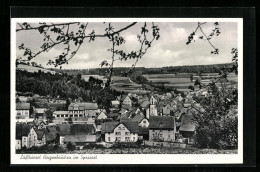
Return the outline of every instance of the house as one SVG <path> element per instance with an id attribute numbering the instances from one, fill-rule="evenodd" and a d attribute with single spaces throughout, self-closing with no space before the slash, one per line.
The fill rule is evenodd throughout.
<path id="1" fill-rule="evenodd" d="M 188 138 L 188 142 L 189 142 L 189 138 L 191 138 L 195 133 L 195 129 L 196 127 L 193 121 L 192 122 L 193 116 L 191 113 L 183 113 L 180 118 L 180 122 L 179 133 L 181 134 L 183 138 Z"/>
<path id="2" fill-rule="evenodd" d="M 76 147 L 82 148 L 84 146 L 88 143 L 95 142 L 98 140 L 96 133 L 95 135 L 96 130 L 94 126 L 89 124 L 73 124 L 70 126 L 70 130 L 69 134 L 65 135 L 64 140 L 64 144 L 69 143 L 67 142 L 72 142 L 76 144 Z"/>
<path id="3" fill-rule="evenodd" d="M 113 100 L 115 101 L 111 101 L 112 108 L 117 108 L 115 109 L 119 108 L 120 104 L 121 103 L 117 100 Z"/>
<path id="4" fill-rule="evenodd" d="M 102 133 L 104 136 L 105 143 L 106 142 L 136 142 L 138 138 L 139 129 L 138 128 L 138 124 L 139 123 L 130 121 L 128 122 L 124 121 L 126 122 L 106 122 L 102 124 Z"/>
<path id="5" fill-rule="evenodd" d="M 23 147 L 29 148 L 35 146 L 42 146 L 46 144 L 46 139 L 45 130 L 43 129 L 38 129 L 32 125 L 24 124 L 16 124 L 16 149 L 20 149 Z"/>
<path id="6" fill-rule="evenodd" d="M 139 127 L 139 131 L 138 136 L 139 139 L 148 140 L 149 140 L 149 128 Z"/>
<path id="7" fill-rule="evenodd" d="M 60 137 L 59 142 L 62 145 L 64 145 L 70 141 L 72 141 L 74 138 L 75 143 L 79 145 L 80 146 L 81 144 L 85 144 L 87 143 L 87 136 L 91 137 L 90 141 L 95 136 L 90 136 L 88 135 L 93 135 L 96 131 L 96 129 L 93 124 L 58 124 L 56 127 L 56 129 Z M 78 140 L 78 144 L 77 142 L 77 138 L 86 138 L 85 140 Z"/>
<path id="8" fill-rule="evenodd" d="M 30 117 L 30 103 L 16 103 L 16 119 L 29 119 Z"/>
<path id="9" fill-rule="evenodd" d="M 141 113 L 136 114 L 132 119 L 132 121 L 134 121 L 138 122 L 138 126 L 141 127 L 145 127 L 146 129 L 149 125 L 149 121 L 145 116 L 145 115 L 140 112 Z"/>
<path id="10" fill-rule="evenodd" d="M 175 121 L 173 117 L 165 116 L 151 116 L 149 120 L 149 140 L 152 141 L 164 141 L 171 142 L 175 141 L 175 136 L 176 132 Z"/>
<path id="11" fill-rule="evenodd" d="M 102 111 L 103 112 L 100 112 L 97 116 L 98 121 L 99 120 L 103 119 L 107 119 L 107 117 L 106 113 Z"/>
<path id="12" fill-rule="evenodd" d="M 69 116 L 69 111 L 55 111 L 53 112 L 53 116 L 55 119 L 66 118 L 72 117 L 74 116 L 70 114 Z"/>
<path id="13" fill-rule="evenodd" d="M 35 108 L 35 117 L 39 118 L 39 117 L 43 119 L 44 117 L 44 113 L 45 115 L 46 108 Z"/>
<path id="14" fill-rule="evenodd" d="M 171 111 L 175 111 L 177 109 L 175 105 L 174 107 L 169 104 L 167 104 L 163 107 L 162 108 L 162 115 L 166 116 L 165 115 L 167 116 L 168 115 L 172 114 L 171 113 Z"/>
<path id="15" fill-rule="evenodd" d="M 129 96 L 127 96 L 123 99 L 122 106 L 123 108 L 127 109 L 131 109 L 132 107 L 132 102 Z"/>
<path id="16" fill-rule="evenodd" d="M 56 127 L 57 132 L 59 135 L 59 143 L 60 145 L 64 145 L 64 141 L 65 135 L 69 135 L 70 133 L 70 129 L 71 125 L 69 124 L 57 124 Z"/>
<path id="17" fill-rule="evenodd" d="M 63 111 L 67 110 L 66 107 L 66 103 L 48 103 L 48 106 L 55 111 Z"/>
<path id="18" fill-rule="evenodd" d="M 59 135 L 55 126 L 47 126 L 46 129 L 46 134 L 45 132 L 46 136 L 46 142 L 47 144 L 54 143 L 59 143 L 59 137 L 58 137 Z"/>
<path id="19" fill-rule="evenodd" d="M 98 107 L 97 103 L 71 103 L 68 108 L 69 113 L 70 117 L 72 114 L 72 117 L 82 117 L 91 118 L 95 119 L 98 112 Z"/>

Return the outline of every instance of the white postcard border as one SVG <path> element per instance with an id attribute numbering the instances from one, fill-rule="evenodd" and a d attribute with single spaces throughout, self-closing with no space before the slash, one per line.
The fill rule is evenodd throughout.
<path id="1" fill-rule="evenodd" d="M 11 56 L 10 60 L 11 64 L 11 89 L 10 126 L 10 132 L 11 164 L 239 164 L 243 163 L 243 19 L 241 18 L 11 18 Z M 82 22 L 102 22 L 106 21 L 113 22 L 199 22 L 237 22 L 238 26 L 238 99 L 238 154 L 112 154 L 114 155 L 106 154 L 41 154 L 16 154 L 15 151 L 15 70 L 16 48 L 16 22 L 71 22 L 73 21 Z M 55 159 L 58 155 L 60 159 Z M 37 160 L 37 156 L 41 158 Z M 51 157 L 54 159 L 47 159 Z M 85 157 L 85 160 L 81 157 Z"/>

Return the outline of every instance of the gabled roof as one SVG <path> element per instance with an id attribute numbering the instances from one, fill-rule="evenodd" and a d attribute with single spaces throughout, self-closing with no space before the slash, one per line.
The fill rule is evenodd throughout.
<path id="1" fill-rule="evenodd" d="M 22 139 L 22 136 L 28 136 L 28 135 L 30 131 L 33 126 L 32 124 L 16 124 L 16 139 L 22 140 L 20 139 Z"/>
<path id="2" fill-rule="evenodd" d="M 149 128 L 144 127 L 140 127 L 138 128 L 139 130 L 139 134 L 141 135 L 145 134 L 149 134 Z"/>
<path id="3" fill-rule="evenodd" d="M 139 123 L 146 117 L 141 113 L 138 113 L 137 116 L 136 114 L 134 118 L 132 118 L 132 121 L 135 121 Z"/>
<path id="4" fill-rule="evenodd" d="M 93 134 L 95 132 L 95 128 L 93 124 L 72 124 L 70 128 L 70 134 L 80 135 L 81 134 L 85 135 L 86 134 Z"/>
<path id="5" fill-rule="evenodd" d="M 132 133 L 138 133 L 139 131 L 138 122 L 134 121 L 125 121 L 121 123 Z"/>
<path id="6" fill-rule="evenodd" d="M 140 107 L 145 108 L 146 108 L 150 105 L 150 101 L 146 100 L 144 101 L 143 101 L 141 105 L 140 106 Z"/>
<path id="7" fill-rule="evenodd" d="M 70 134 L 70 129 L 71 125 L 69 124 L 57 124 L 56 127 L 57 132 L 62 136 Z"/>
<path id="8" fill-rule="evenodd" d="M 67 142 L 71 142 L 78 143 L 82 142 L 80 143 L 84 142 L 82 143 L 87 142 L 96 142 L 96 135 L 67 135 L 64 137 L 64 141 Z"/>
<path id="9" fill-rule="evenodd" d="M 118 122 L 104 122 L 106 123 L 102 123 L 102 133 L 109 133 L 113 132 L 114 128 L 120 123 Z"/>
<path id="10" fill-rule="evenodd" d="M 30 103 L 16 103 L 16 110 L 29 110 L 30 108 Z"/>
<path id="11" fill-rule="evenodd" d="M 80 110 L 97 110 L 98 108 L 98 107 L 97 103 L 71 103 L 68 108 L 68 110 L 74 110 L 74 105 L 78 105 Z"/>
<path id="12" fill-rule="evenodd" d="M 149 128 L 152 129 L 174 129 L 174 121 L 173 117 L 165 116 L 151 116 L 149 120 Z"/>
<path id="13" fill-rule="evenodd" d="M 194 132 L 195 130 L 195 125 L 190 123 L 186 123 L 188 124 L 181 125 L 179 129 L 179 131 L 189 131 Z"/>
<path id="14" fill-rule="evenodd" d="M 45 133 L 45 129 L 35 129 L 36 135 L 37 133 L 37 138 L 38 140 L 42 140 L 43 137 Z"/>
<path id="15" fill-rule="evenodd" d="M 46 129 L 46 134 L 45 132 L 46 136 L 46 141 L 51 141 L 56 139 L 58 131 L 57 133 L 57 131 L 55 127 L 53 126 L 47 126 Z"/>

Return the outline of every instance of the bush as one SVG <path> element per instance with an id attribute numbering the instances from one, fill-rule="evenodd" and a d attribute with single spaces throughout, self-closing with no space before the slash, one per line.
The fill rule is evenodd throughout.
<path id="1" fill-rule="evenodd" d="M 99 149 L 100 148 L 104 148 L 104 146 L 99 144 L 94 143 L 90 143 L 86 145 L 82 148 L 85 149 L 91 149 L 95 148 Z"/>
<path id="2" fill-rule="evenodd" d="M 140 146 L 135 142 L 115 142 L 112 146 L 111 148 L 137 148 Z"/>
<path id="3" fill-rule="evenodd" d="M 68 142 L 67 145 L 67 149 L 71 151 L 75 150 L 76 148 L 76 144 L 72 142 Z"/>

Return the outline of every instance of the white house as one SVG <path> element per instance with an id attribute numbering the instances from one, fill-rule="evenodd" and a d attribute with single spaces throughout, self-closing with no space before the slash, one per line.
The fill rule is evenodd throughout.
<path id="1" fill-rule="evenodd" d="M 138 138 L 139 129 L 138 128 L 138 123 L 136 122 L 132 122 L 128 121 L 130 122 L 106 122 L 102 124 L 102 134 L 106 135 L 105 136 L 105 142 L 136 142 Z"/>
<path id="2" fill-rule="evenodd" d="M 16 119 L 29 119 L 30 117 L 30 103 L 16 103 Z"/>
<path id="3" fill-rule="evenodd" d="M 103 111 L 99 113 L 97 117 L 97 119 L 100 119 L 98 120 L 103 119 L 107 119 L 107 116 Z"/>

